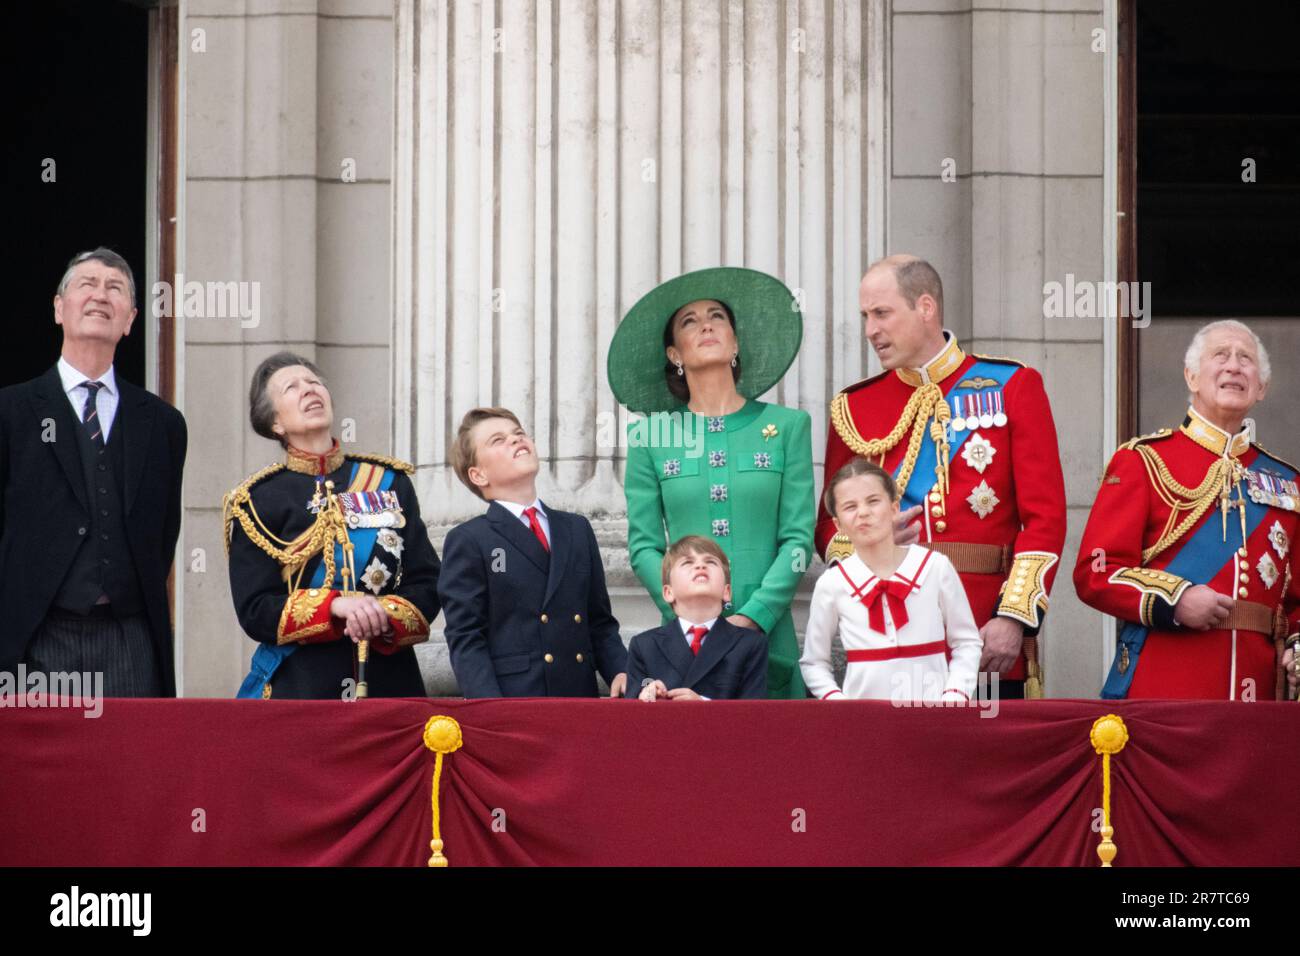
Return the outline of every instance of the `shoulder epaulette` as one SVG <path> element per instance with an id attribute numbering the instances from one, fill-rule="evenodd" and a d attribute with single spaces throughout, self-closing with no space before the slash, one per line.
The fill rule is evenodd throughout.
<path id="1" fill-rule="evenodd" d="M 348 453 L 346 457 L 383 465 L 388 468 L 408 474 L 414 474 L 415 466 L 408 462 L 388 456 L 360 453 Z"/>
<path id="2" fill-rule="evenodd" d="M 840 394 L 847 395 L 892 373 L 892 370 L 886 370 L 872 376 L 861 380 L 840 390 Z"/>
<path id="3" fill-rule="evenodd" d="M 284 469 L 284 463 L 275 463 L 259 470 L 246 478 L 232 490 L 224 495 L 222 503 L 223 538 L 228 552 L 231 538 L 231 527 L 235 514 L 235 509 L 250 500 L 252 487 L 264 479 Z"/>
<path id="4" fill-rule="evenodd" d="M 1251 445 L 1261 454 L 1299 473 L 1300 469 L 1290 462 L 1269 451 L 1257 442 L 1251 442 Z"/>
<path id="5" fill-rule="evenodd" d="M 986 355 L 978 353 L 967 353 L 971 356 L 981 361 L 1015 365 L 1022 368 L 1027 367 L 1024 362 L 1010 357 L 994 356 Z"/>
<path id="6" fill-rule="evenodd" d="M 1119 446 L 1122 449 L 1132 450 L 1139 444 L 1159 440 L 1170 437 L 1173 433 L 1172 429 L 1166 427 L 1153 432 L 1135 437 L 1124 443 Z"/>

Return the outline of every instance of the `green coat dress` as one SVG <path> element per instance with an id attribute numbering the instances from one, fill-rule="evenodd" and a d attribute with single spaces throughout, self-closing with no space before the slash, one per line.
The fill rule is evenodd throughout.
<path id="1" fill-rule="evenodd" d="M 661 564 L 668 543 L 690 533 L 710 538 L 720 545 L 731 563 L 732 602 L 723 615 L 742 614 L 754 620 L 769 636 L 768 692 L 771 698 L 805 698 L 805 690 L 798 664 L 799 653 L 790 607 L 795 590 L 812 557 L 814 504 L 810 417 L 807 412 L 751 400 L 734 414 L 712 418 L 696 415 L 684 406 L 670 412 L 653 414 L 630 425 L 625 487 L 628 511 L 630 561 L 633 569 L 664 615 L 665 624 L 674 616 L 662 598 Z"/>

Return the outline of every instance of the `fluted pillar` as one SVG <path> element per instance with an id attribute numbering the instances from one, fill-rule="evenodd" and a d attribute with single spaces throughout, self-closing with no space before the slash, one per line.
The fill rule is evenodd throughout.
<path id="1" fill-rule="evenodd" d="M 517 411 L 538 442 L 545 469 L 538 483 L 546 500 L 617 523 L 623 517 L 621 416 L 604 374 L 607 346 L 625 310 L 654 285 L 684 271 L 719 265 L 745 265 L 775 274 L 799 291 L 805 306 L 805 345 L 795 365 L 771 398 L 813 412 L 817 456 L 825 442 L 825 405 L 837 388 L 862 376 L 864 364 L 856 315 L 856 286 L 865 261 L 863 18 L 855 0 L 521 0 L 503 4 L 471 0 L 399 0 L 397 11 L 393 398 L 395 452 L 416 461 L 423 509 L 436 529 L 482 509 L 450 472 L 448 452 L 460 417 L 473 405 L 503 404 Z"/>

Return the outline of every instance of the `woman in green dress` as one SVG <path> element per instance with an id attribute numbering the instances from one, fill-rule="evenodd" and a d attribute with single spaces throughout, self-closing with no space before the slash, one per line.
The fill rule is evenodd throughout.
<path id="1" fill-rule="evenodd" d="M 668 543 L 690 533 L 710 537 L 721 546 L 731 562 L 732 602 L 723 610 L 732 624 L 763 630 L 769 638 L 768 691 L 771 698 L 805 698 L 790 604 L 812 554 L 814 505 L 809 413 L 755 400 L 782 378 L 798 351 L 803 328 L 796 299 L 778 279 L 749 269 L 715 268 L 686 274 L 657 287 L 636 304 L 617 329 L 608 357 L 608 377 L 617 398 L 632 411 L 647 416 L 631 423 L 625 480 L 631 565 L 668 622 L 674 615 L 662 599 L 661 564 Z"/>

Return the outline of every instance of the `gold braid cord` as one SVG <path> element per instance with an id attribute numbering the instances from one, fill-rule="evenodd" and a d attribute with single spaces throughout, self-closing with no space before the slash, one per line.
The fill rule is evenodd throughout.
<path id="1" fill-rule="evenodd" d="M 352 546 L 348 536 L 346 520 L 332 490 L 332 482 L 327 482 L 327 495 L 313 525 L 292 542 L 278 538 L 261 520 L 252 501 L 251 488 L 258 481 L 281 469 L 284 465 L 276 464 L 256 473 L 223 498 L 223 521 L 225 546 L 228 557 L 234 521 L 238 521 L 242 530 L 252 543 L 279 563 L 290 592 L 297 590 L 302 572 L 309 560 L 317 554 L 322 554 L 325 567 L 324 580 L 328 586 L 336 579 L 335 543 L 342 547 L 346 556 L 350 557 Z M 353 574 L 351 567 L 343 569 L 345 591 L 351 590 Z"/>
<path id="2" fill-rule="evenodd" d="M 1167 549 L 1185 535 L 1218 500 L 1226 505 L 1231 487 L 1239 484 L 1241 477 L 1239 465 L 1232 459 L 1220 458 L 1211 465 L 1201 483 L 1193 489 L 1182 484 L 1173 477 L 1166 464 L 1153 447 L 1137 443 L 1134 448 L 1140 455 L 1152 484 L 1160 498 L 1171 510 L 1162 534 L 1155 544 L 1143 550 L 1142 556 L 1144 564 Z"/>
<path id="3" fill-rule="evenodd" d="M 935 481 L 942 496 L 947 494 L 949 454 L 945 425 L 951 414 L 940 385 L 930 382 L 918 387 L 910 398 L 894 428 L 882 438 L 863 439 L 852 419 L 846 392 L 837 394 L 830 407 L 832 425 L 845 443 L 853 452 L 883 465 L 885 455 L 896 446 L 910 426 L 911 431 L 905 456 L 896 479 L 900 499 L 906 489 L 917 460 L 928 422 L 934 418 L 929 430 L 938 454 Z"/>

